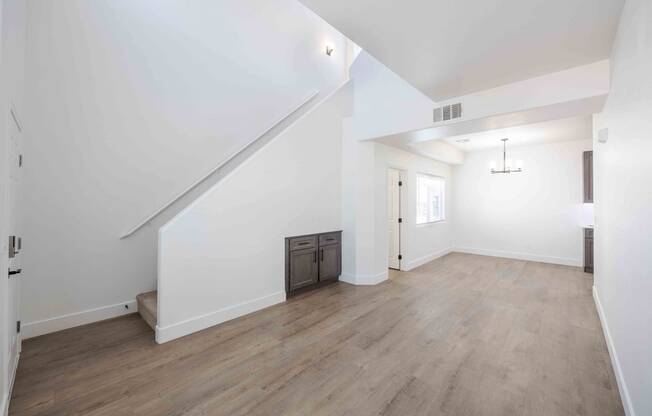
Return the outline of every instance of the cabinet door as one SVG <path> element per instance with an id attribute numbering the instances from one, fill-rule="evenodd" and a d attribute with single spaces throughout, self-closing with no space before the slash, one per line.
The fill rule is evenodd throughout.
<path id="1" fill-rule="evenodd" d="M 319 278 L 320 281 L 339 278 L 341 271 L 341 244 L 334 244 L 320 247 Z"/>
<path id="2" fill-rule="evenodd" d="M 584 271 L 588 273 L 594 273 L 594 242 L 593 238 L 585 238 L 585 260 Z"/>
<path id="3" fill-rule="evenodd" d="M 318 261 L 317 256 L 318 254 L 316 249 L 307 249 L 305 250 L 299 250 L 290 252 L 290 274 L 289 281 L 290 290 L 294 290 L 318 282 Z"/>

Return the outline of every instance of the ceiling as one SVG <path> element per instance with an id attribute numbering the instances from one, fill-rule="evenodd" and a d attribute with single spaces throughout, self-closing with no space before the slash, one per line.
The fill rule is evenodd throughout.
<path id="1" fill-rule="evenodd" d="M 494 87 L 585 64 L 608 58 L 624 0 L 419 0 L 299 0 L 411 84 L 436 101 Z"/>
<path id="2" fill-rule="evenodd" d="M 549 121 L 513 127 L 492 130 L 471 134 L 448 137 L 444 141 L 464 152 L 469 152 L 502 147 L 501 138 L 509 138 L 508 146 L 513 146 L 587 139 L 592 139 L 592 116 L 588 115 Z M 460 140 L 469 140 L 461 144 Z"/>

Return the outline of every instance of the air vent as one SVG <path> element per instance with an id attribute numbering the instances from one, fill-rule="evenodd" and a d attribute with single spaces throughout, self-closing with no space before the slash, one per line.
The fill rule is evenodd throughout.
<path id="1" fill-rule="evenodd" d="M 435 108 L 433 111 L 433 120 L 436 124 L 438 122 L 461 118 L 462 114 L 462 103 L 456 103 L 454 104 L 446 105 L 442 107 Z"/>
<path id="2" fill-rule="evenodd" d="M 451 118 L 451 106 L 449 105 L 443 107 L 443 119 L 444 121 L 452 119 Z"/>
<path id="3" fill-rule="evenodd" d="M 451 111 L 452 115 L 451 118 L 453 119 L 460 118 L 462 114 L 462 108 L 461 103 L 451 104 Z"/>
<path id="4" fill-rule="evenodd" d="M 442 107 L 438 107 L 440 108 L 435 108 L 433 114 L 433 119 L 435 123 L 443 121 L 442 111 Z"/>

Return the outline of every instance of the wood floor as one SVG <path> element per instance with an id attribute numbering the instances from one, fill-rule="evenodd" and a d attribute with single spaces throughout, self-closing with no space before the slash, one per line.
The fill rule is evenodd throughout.
<path id="1" fill-rule="evenodd" d="M 288 302 L 166 344 L 155 345 L 151 329 L 136 314 L 25 341 L 10 409 L 12 416 L 35 415 L 346 415 L 546 415 L 623 415 L 623 409 L 591 294 L 592 278 L 576 268 L 452 253 L 410 272 L 393 273 L 390 280 L 376 286 L 358 287 L 340 283 L 293 298 Z"/>

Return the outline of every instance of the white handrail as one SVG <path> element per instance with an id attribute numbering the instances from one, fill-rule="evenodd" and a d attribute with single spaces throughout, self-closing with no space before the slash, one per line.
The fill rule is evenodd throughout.
<path id="1" fill-rule="evenodd" d="M 192 184 L 168 202 L 147 217 L 121 236 L 120 239 L 123 239 L 133 234 L 142 227 L 152 221 L 157 216 L 185 195 L 207 179 L 209 177 L 265 135 L 309 102 L 319 94 L 320 90 L 315 90 L 297 106 L 284 116 L 276 121 L 267 128 L 253 140 L 247 143 L 210 171 Z"/>

